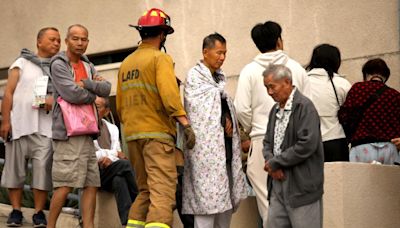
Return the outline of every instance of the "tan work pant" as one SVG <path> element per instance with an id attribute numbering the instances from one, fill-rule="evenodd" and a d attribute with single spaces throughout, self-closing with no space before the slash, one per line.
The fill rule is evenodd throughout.
<path id="1" fill-rule="evenodd" d="M 136 181 L 139 193 L 135 201 L 130 208 L 129 219 L 132 220 L 142 221 L 146 223 L 162 223 L 171 227 L 173 222 L 173 210 L 175 206 L 175 198 L 177 175 L 174 149 L 174 145 L 173 141 L 154 139 L 141 139 L 128 142 L 128 147 L 132 164 L 134 168 L 136 177 Z"/>

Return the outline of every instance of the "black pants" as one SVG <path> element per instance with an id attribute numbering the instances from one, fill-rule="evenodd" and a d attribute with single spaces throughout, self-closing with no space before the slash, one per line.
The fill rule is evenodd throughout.
<path id="1" fill-rule="evenodd" d="M 349 149 L 348 144 L 345 137 L 340 139 L 336 139 L 323 142 L 324 152 L 324 161 L 326 162 L 341 161 L 349 161 Z"/>
<path id="2" fill-rule="evenodd" d="M 176 205 L 178 212 L 179 216 L 184 227 L 185 228 L 194 228 L 194 215 L 188 214 L 182 214 L 182 193 L 183 173 L 183 167 L 177 167 L 178 175 L 178 182 L 176 192 Z"/>
<path id="3" fill-rule="evenodd" d="M 101 189 L 106 191 L 113 192 L 115 196 L 117 204 L 120 220 L 122 225 L 126 225 L 128 220 L 128 216 L 131 205 L 134 201 L 138 193 L 137 187 L 135 181 L 134 172 L 129 161 L 120 159 L 112 163 L 111 165 L 104 169 L 100 169 Z"/>

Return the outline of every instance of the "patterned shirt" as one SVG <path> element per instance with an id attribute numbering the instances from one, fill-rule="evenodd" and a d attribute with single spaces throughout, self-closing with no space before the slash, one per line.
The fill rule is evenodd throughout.
<path id="1" fill-rule="evenodd" d="M 400 93 L 394 89 L 389 88 L 380 95 L 378 99 L 365 109 L 363 116 L 354 132 L 356 132 L 351 136 L 346 136 L 352 145 L 352 147 L 362 144 L 377 142 L 387 142 L 394 138 L 400 137 Z M 342 105 L 338 114 L 339 120 L 342 125 L 352 126 L 350 122 L 352 118 L 350 117 L 358 112 L 371 95 L 375 94 L 377 90 L 384 86 L 384 83 L 377 81 L 365 81 L 356 83 L 352 86 L 347 96 L 344 104 Z"/>
<path id="2" fill-rule="evenodd" d="M 276 107 L 277 110 L 276 115 L 276 119 L 274 131 L 274 143 L 273 152 L 275 156 L 280 155 L 282 151 L 281 146 L 284 139 L 285 133 L 289 122 L 289 118 L 292 112 L 292 107 L 294 94 L 296 90 L 296 88 L 294 87 L 283 109 L 279 107 L 279 103 Z"/>

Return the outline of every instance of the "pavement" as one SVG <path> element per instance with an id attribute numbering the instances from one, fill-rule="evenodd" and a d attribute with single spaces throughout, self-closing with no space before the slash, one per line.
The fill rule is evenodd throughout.
<path id="1" fill-rule="evenodd" d="M 61 213 L 57 223 L 57 228 L 78 228 L 79 226 L 79 222 L 77 217 L 73 215 L 64 213 Z M 0 204 L 0 228 L 5 228 L 6 226 L 7 228 L 6 223 L 8 216 L 12 209 L 13 208 L 9 205 L 4 204 Z M 32 220 L 32 216 L 34 212 L 34 209 L 28 208 L 22 208 L 23 215 L 24 217 L 23 224 L 22 228 L 31 228 L 33 227 Z M 44 211 L 47 217 L 48 215 L 48 211 Z"/>
<path id="2" fill-rule="evenodd" d="M 103 200 L 96 203 L 95 226 L 97 228 L 121 228 L 119 221 L 116 204 L 114 198 L 106 197 L 103 194 L 102 196 Z M 259 216 L 257 212 L 256 200 L 255 197 L 249 197 L 242 201 L 237 212 L 233 214 L 231 225 L 232 228 L 254 227 L 258 227 Z M 57 222 L 57 228 L 80 228 L 78 218 L 74 215 L 65 213 L 61 213 Z M 0 204 L 0 228 L 5 228 L 8 216 L 12 209 L 10 205 Z M 32 228 L 32 216 L 34 212 L 34 209 L 28 208 L 22 208 L 24 219 L 23 228 Z M 179 218 L 180 217 L 175 209 L 174 214 L 174 222 L 172 226 L 174 228 L 184 228 Z M 44 212 L 48 218 L 48 211 L 44 211 Z M 111 193 L 109 196 L 113 196 Z"/>

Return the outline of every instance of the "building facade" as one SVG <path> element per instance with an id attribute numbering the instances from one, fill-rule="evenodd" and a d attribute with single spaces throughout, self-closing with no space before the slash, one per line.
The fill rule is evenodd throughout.
<path id="1" fill-rule="evenodd" d="M 37 31 L 43 27 L 50 26 L 57 27 L 64 39 L 68 25 L 78 23 L 88 27 L 90 41 L 87 54 L 97 55 L 102 52 L 106 57 L 110 53 L 137 46 L 140 38 L 137 32 L 127 25 L 137 23 L 137 19 L 146 9 L 157 7 L 166 11 L 171 17 L 175 33 L 168 37 L 166 44 L 167 52 L 174 58 L 177 77 L 184 79 L 187 72 L 201 57 L 201 46 L 203 37 L 214 32 L 221 33 L 227 40 L 228 54 L 223 68 L 230 79 L 228 85 L 229 92 L 234 95 L 238 75 L 242 67 L 249 62 L 258 52 L 250 37 L 251 28 L 257 23 L 273 20 L 281 24 L 283 31 L 284 50 L 293 58 L 305 66 L 308 62 L 313 48 L 320 43 L 330 43 L 340 48 L 343 61 L 339 72 L 346 76 L 352 83 L 362 80 L 361 65 L 371 57 L 380 57 L 386 60 L 393 74 L 387 84 L 400 90 L 400 77 L 399 4 L 400 0 L 371 1 L 367 0 L 339 0 L 335 1 L 323 0 L 239 0 L 235 1 L 225 0 L 206 0 L 202 1 L 192 0 L 104 0 L 100 1 L 88 0 L 83 1 L 77 0 L 64 1 L 60 0 L 11 1 L 1 0 L 1 11 L 0 18 L 2 30 L 0 34 L 0 79 L 6 79 L 8 67 L 18 55 L 21 48 L 35 49 L 35 39 Z M 115 94 L 115 85 L 119 63 L 112 61 L 98 66 L 99 72 L 114 84 L 112 93 Z M 65 50 L 64 41 L 61 50 Z"/>

